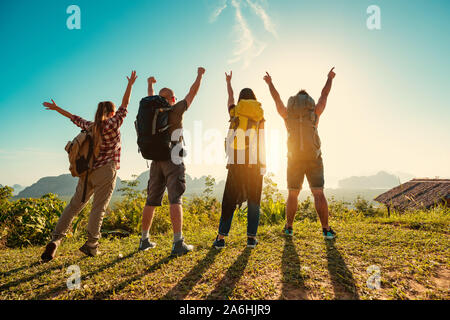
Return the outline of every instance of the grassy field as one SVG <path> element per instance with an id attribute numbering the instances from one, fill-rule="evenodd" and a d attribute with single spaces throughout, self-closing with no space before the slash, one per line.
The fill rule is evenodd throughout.
<path id="1" fill-rule="evenodd" d="M 187 242 L 196 246 L 195 251 L 179 258 L 170 258 L 171 233 L 151 238 L 159 244 L 155 249 L 145 252 L 137 252 L 139 237 L 101 239 L 101 255 L 95 258 L 84 257 L 78 249 L 83 243 L 82 239 L 67 239 L 60 248 L 55 260 L 46 264 L 38 262 L 43 247 L 29 247 L 21 249 L 0 248 L 0 299 L 449 299 L 450 276 L 449 257 L 449 214 L 435 216 L 431 213 L 418 215 L 410 215 L 381 218 L 334 218 L 332 225 L 339 235 L 337 241 L 325 241 L 321 236 L 319 224 L 308 220 L 297 222 L 294 226 L 295 233 L 292 239 L 281 234 L 282 225 L 262 226 L 259 231 L 259 245 L 254 250 L 246 249 L 245 224 L 235 219 L 226 249 L 219 251 L 210 247 L 217 231 L 211 227 L 185 234 Z M 81 289 L 67 290 L 67 268 L 72 265 L 79 265 L 81 272 Z M 366 283 L 371 275 L 366 271 L 371 264 L 380 268 L 381 285 L 380 289 L 370 289 Z"/>

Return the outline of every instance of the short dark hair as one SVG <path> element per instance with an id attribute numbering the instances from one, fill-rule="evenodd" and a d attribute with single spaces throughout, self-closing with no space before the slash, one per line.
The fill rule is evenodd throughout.
<path id="1" fill-rule="evenodd" d="M 297 95 L 310 95 L 303 89 L 301 89 Z"/>
<path id="2" fill-rule="evenodd" d="M 257 100 L 255 95 L 252 89 L 248 88 L 243 88 L 245 89 L 242 89 L 239 95 L 238 103 L 241 100 Z"/>

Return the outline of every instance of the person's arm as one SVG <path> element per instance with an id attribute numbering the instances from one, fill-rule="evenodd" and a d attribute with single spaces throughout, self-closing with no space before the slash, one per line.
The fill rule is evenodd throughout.
<path id="1" fill-rule="evenodd" d="M 153 85 L 157 82 L 155 78 L 153 76 L 148 78 L 148 96 L 154 96 L 154 90 Z"/>
<path id="2" fill-rule="evenodd" d="M 62 115 L 70 119 L 72 119 L 73 115 L 69 112 L 61 108 L 55 103 L 53 99 L 51 99 L 52 103 L 48 102 L 44 102 L 43 104 L 46 108 L 46 110 L 52 110 L 56 111 Z"/>
<path id="3" fill-rule="evenodd" d="M 67 111 L 61 108 L 55 103 L 53 99 L 52 98 L 52 103 L 46 102 L 42 103 L 46 108 L 46 110 L 52 110 L 56 111 L 65 117 L 69 118 L 73 123 L 83 130 L 88 130 L 89 128 L 92 124 L 92 122 L 86 120 L 78 116 L 74 115 Z"/>
<path id="4" fill-rule="evenodd" d="M 281 117 L 285 119 L 287 118 L 287 109 L 283 102 L 282 101 L 280 96 L 273 84 L 271 76 L 266 72 L 266 76 L 265 74 L 264 79 L 265 80 L 269 87 L 269 89 L 273 99 L 275 102 L 277 110 Z"/>
<path id="5" fill-rule="evenodd" d="M 121 106 L 114 115 L 114 116 L 108 119 L 104 123 L 104 130 L 115 130 L 119 128 L 122 124 L 128 112 L 127 108 L 128 106 L 131 94 L 132 88 L 137 78 L 136 71 L 132 71 L 131 76 L 127 77 L 128 83 L 123 97 Z"/>
<path id="6" fill-rule="evenodd" d="M 317 116 L 320 116 L 323 112 L 326 106 L 327 100 L 327 98 L 330 92 L 332 86 L 332 82 L 336 74 L 334 72 L 334 66 L 329 72 L 327 81 L 322 91 L 321 95 L 317 104 L 315 108 L 315 112 Z"/>
<path id="7" fill-rule="evenodd" d="M 230 71 L 230 74 L 225 73 L 226 77 L 227 88 L 228 96 L 228 105 L 227 103 L 228 108 L 233 105 L 235 105 L 234 94 L 231 83 L 232 75 L 232 71 Z"/>
<path id="8" fill-rule="evenodd" d="M 127 77 L 128 82 L 126 90 L 122 100 L 121 108 L 127 108 L 130 99 L 132 88 L 137 78 L 136 71 L 132 71 L 131 76 L 129 77 Z"/>
<path id="9" fill-rule="evenodd" d="M 205 72 L 205 70 L 203 67 L 199 67 L 197 77 L 195 81 L 191 87 L 189 92 L 185 98 L 185 100 L 187 104 L 187 108 L 190 106 L 193 100 L 198 92 L 201 82 L 203 76 Z"/>

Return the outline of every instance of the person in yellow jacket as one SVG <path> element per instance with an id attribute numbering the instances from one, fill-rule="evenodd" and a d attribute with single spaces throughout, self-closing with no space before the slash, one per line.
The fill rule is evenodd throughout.
<path id="1" fill-rule="evenodd" d="M 228 109 L 230 117 L 230 129 L 225 144 L 228 161 L 227 167 L 228 173 L 222 203 L 222 210 L 218 234 L 213 244 L 214 248 L 221 249 L 225 247 L 225 238 L 229 232 L 236 207 L 241 206 L 243 202 L 247 201 L 248 216 L 247 237 L 247 247 L 254 248 L 257 244 L 256 236 L 259 223 L 261 194 L 265 167 L 264 126 L 264 112 L 253 91 L 245 87 L 240 93 L 237 105 L 235 103 L 233 91 L 231 84 L 232 72 L 226 76 L 228 95 Z"/>

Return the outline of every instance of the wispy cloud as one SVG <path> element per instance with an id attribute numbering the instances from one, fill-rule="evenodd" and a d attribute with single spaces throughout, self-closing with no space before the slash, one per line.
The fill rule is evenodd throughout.
<path id="1" fill-rule="evenodd" d="M 263 22 L 265 29 L 276 37 L 277 37 L 277 33 L 275 29 L 275 26 L 271 19 L 262 6 L 257 3 L 250 0 L 246 1 L 256 14 L 260 17 Z"/>
<path id="2" fill-rule="evenodd" d="M 210 24 L 211 23 L 215 22 L 222 12 L 223 10 L 227 8 L 227 5 L 226 0 L 221 7 L 216 8 L 210 17 L 209 22 L 210 20 Z"/>
<path id="3" fill-rule="evenodd" d="M 264 51 L 266 44 L 256 39 L 242 11 L 242 5 L 247 4 L 263 22 L 265 30 L 277 37 L 275 27 L 269 16 L 259 3 L 248 0 L 231 0 L 231 5 L 235 11 L 235 22 L 234 29 L 236 36 L 236 46 L 233 51 L 233 57 L 227 62 L 231 64 L 242 61 L 244 69 L 248 67 L 253 59 L 259 56 Z M 217 8 L 210 17 L 210 22 L 214 22 L 217 18 L 227 7 L 227 1 L 222 6 Z"/>

